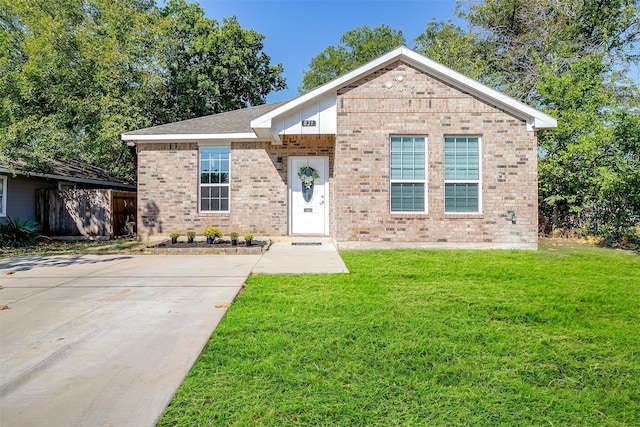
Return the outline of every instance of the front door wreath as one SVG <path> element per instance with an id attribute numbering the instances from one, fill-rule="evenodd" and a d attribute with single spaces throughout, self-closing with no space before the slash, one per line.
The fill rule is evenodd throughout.
<path id="1" fill-rule="evenodd" d="M 302 167 L 298 171 L 298 175 L 302 183 L 302 195 L 306 203 L 310 202 L 313 196 L 314 180 L 320 177 L 315 169 L 307 165 Z"/>

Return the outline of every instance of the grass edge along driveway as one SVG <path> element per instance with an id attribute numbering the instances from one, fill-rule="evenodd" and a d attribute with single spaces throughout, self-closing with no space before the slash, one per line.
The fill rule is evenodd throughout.
<path id="1" fill-rule="evenodd" d="M 388 426 L 393 425 L 572 425 L 607 426 L 640 425 L 640 257 L 633 253 L 588 247 L 530 251 L 362 251 L 342 253 L 351 275 L 252 276 L 209 342 L 159 422 L 159 426 L 292 425 Z"/>

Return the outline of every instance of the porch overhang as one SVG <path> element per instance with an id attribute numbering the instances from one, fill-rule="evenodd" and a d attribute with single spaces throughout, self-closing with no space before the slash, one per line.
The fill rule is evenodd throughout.
<path id="1" fill-rule="evenodd" d="M 335 91 L 306 99 L 306 95 L 296 98 L 282 107 L 251 121 L 251 128 L 258 138 L 270 138 L 274 145 L 282 145 L 282 135 L 307 135 L 336 134 L 337 130 L 337 113 L 336 108 L 337 96 Z"/>

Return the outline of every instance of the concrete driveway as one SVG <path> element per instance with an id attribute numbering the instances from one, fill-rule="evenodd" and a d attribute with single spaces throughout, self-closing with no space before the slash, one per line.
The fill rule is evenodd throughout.
<path id="1" fill-rule="evenodd" d="M 154 425 L 224 314 L 259 259 L 259 255 L 229 256 L 149 256 L 98 256 L 19 257 L 0 261 L 0 304 L 10 306 L 0 312 L 0 426 L 149 426 Z"/>

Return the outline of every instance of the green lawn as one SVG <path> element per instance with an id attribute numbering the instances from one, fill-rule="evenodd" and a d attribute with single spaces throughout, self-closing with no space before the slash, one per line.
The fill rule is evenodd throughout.
<path id="1" fill-rule="evenodd" d="M 640 426 L 640 256 L 633 253 L 589 247 L 549 248 L 538 251 L 400 251 L 346 252 L 342 254 L 351 275 L 252 276 L 241 296 L 234 303 L 158 424 L 163 426 L 286 425 L 384 426 L 403 425 L 438 426 L 465 425 Z"/>

